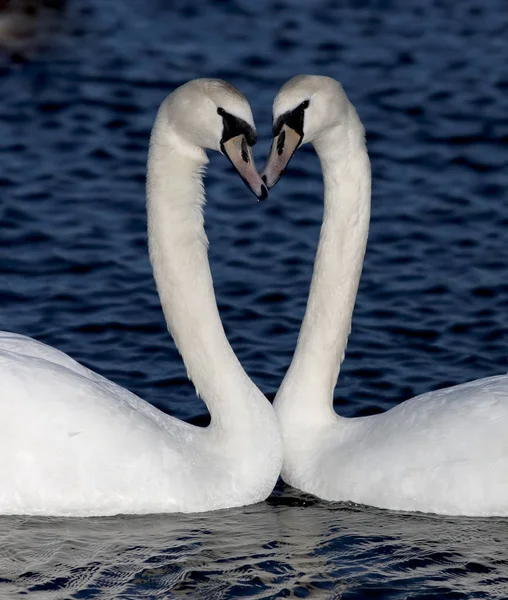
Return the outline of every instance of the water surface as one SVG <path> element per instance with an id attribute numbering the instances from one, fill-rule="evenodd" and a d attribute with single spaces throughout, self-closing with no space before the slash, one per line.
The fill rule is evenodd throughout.
<path id="1" fill-rule="evenodd" d="M 376 413 L 418 393 L 507 371 L 508 251 L 505 234 L 508 223 L 508 13 L 504 0 L 465 0 L 455 4 L 432 0 L 305 1 L 301 0 L 218 1 L 60 0 L 32 17 L 21 39 L 0 39 L 0 328 L 30 335 L 59 348 L 168 412 L 196 423 L 206 423 L 206 410 L 187 381 L 183 365 L 166 331 L 147 257 L 144 206 L 145 161 L 149 133 L 158 104 L 176 86 L 197 76 L 225 77 L 249 97 L 260 134 L 256 154 L 260 166 L 269 149 L 271 102 L 281 84 L 298 72 L 321 73 L 340 79 L 365 124 L 374 177 L 371 234 L 347 353 L 336 392 L 336 409 L 348 416 Z M 127 598 L 142 597 L 237 598 L 318 597 L 330 598 L 507 598 L 507 521 L 456 519 L 392 514 L 365 508 L 326 505 L 281 488 L 273 499 L 259 506 L 207 515 L 79 520 L 1 518 L 0 596 L 11 598 L 27 592 L 42 598 Z M 290 361 L 305 304 L 322 211 L 322 185 L 318 162 L 310 149 L 302 149 L 266 203 L 257 204 L 222 156 L 210 157 L 206 219 L 217 299 L 228 336 L 248 374 L 272 398 Z"/>
<path id="2" fill-rule="evenodd" d="M 224 598 L 328 598 L 333 599 L 394 598 L 406 599 L 507 598 L 508 526 L 503 519 L 462 519 L 394 513 L 373 509 L 328 504 L 285 491 L 285 496 L 255 506 L 199 515 L 182 515 L 86 519 L 0 518 L 0 573 L 4 597 L 14 597 L 22 591 L 36 598 L 176 598 L 187 597 L 206 600 Z"/>

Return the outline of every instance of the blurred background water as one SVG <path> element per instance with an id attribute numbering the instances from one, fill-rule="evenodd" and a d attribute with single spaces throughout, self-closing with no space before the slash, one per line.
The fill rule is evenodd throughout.
<path id="1" fill-rule="evenodd" d="M 270 144 L 272 100 L 280 86 L 295 73 L 329 74 L 341 81 L 365 124 L 373 171 L 373 204 L 369 244 L 347 353 L 336 392 L 336 409 L 346 417 L 376 413 L 421 392 L 507 371 L 508 255 L 505 233 L 508 222 L 508 7 L 505 0 L 256 0 L 39 0 L 0 0 L 0 328 L 30 335 L 56 347 L 170 413 L 200 425 L 207 422 L 206 410 L 187 381 L 183 365 L 166 331 L 147 256 L 144 205 L 145 160 L 149 133 L 159 102 L 177 86 L 196 76 L 221 77 L 238 86 L 251 102 L 260 137 L 254 153 L 261 168 Z M 249 508 L 204 515 L 80 520 L 0 518 L 0 598 L 136 598 L 508 598 L 508 521 L 449 519 L 324 504 L 280 485 L 269 502 Z M 257 204 L 224 158 L 212 155 L 207 181 L 206 223 L 217 298 L 228 337 L 251 378 L 272 399 L 290 361 L 306 301 L 322 211 L 322 186 L 319 164 L 310 148 L 298 152 L 285 176 L 264 204 Z"/>

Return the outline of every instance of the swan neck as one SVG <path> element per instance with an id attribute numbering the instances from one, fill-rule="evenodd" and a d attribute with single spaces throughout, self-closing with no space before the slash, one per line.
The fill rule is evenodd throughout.
<path id="1" fill-rule="evenodd" d="M 151 136 L 147 176 L 147 207 L 149 252 L 157 287 L 168 328 L 184 361 L 188 375 L 209 409 L 213 424 L 238 425 L 243 396 L 262 396 L 243 370 L 226 337 L 217 307 L 208 259 L 208 242 L 204 228 L 203 208 L 205 203 L 203 183 L 204 170 L 208 161 L 204 150 L 185 144 L 171 128 L 160 111 Z"/>
<path id="2" fill-rule="evenodd" d="M 321 163 L 325 190 L 323 219 L 306 310 L 293 360 L 277 397 L 278 409 L 286 403 L 297 419 L 299 407 L 303 418 L 318 420 L 336 418 L 333 408 L 333 392 L 338 378 L 340 365 L 344 357 L 367 242 L 370 212 L 371 179 L 369 158 L 366 150 L 363 127 L 355 112 L 348 127 L 342 126 L 326 132 L 314 145 Z"/>

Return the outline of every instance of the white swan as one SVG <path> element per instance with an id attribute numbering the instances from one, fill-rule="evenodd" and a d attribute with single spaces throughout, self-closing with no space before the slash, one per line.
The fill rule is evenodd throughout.
<path id="1" fill-rule="evenodd" d="M 264 500 L 271 493 L 280 472 L 283 451 L 276 417 L 272 407 L 243 370 L 225 336 L 215 300 L 207 256 L 207 240 L 203 225 L 203 172 L 208 161 L 204 148 L 223 151 L 259 198 L 267 192 L 255 168 L 250 147 L 256 138 L 250 106 L 237 90 L 223 81 L 202 79 L 190 82 L 170 94 L 160 107 L 151 136 L 148 164 L 147 201 L 150 256 L 167 324 L 184 359 L 188 374 L 210 410 L 212 423 L 206 428 L 195 427 L 165 414 L 133 394 L 89 370 L 61 352 L 24 336 L 4 332 L 0 338 L 0 513 L 85 516 L 126 513 L 195 512 L 244 505 Z"/>
<path id="2" fill-rule="evenodd" d="M 382 414 L 350 419 L 340 417 L 333 410 L 333 391 L 345 350 L 366 246 L 369 225 L 371 173 L 362 124 L 342 88 L 334 79 L 316 76 L 297 76 L 282 87 L 274 102 L 274 142 L 263 178 L 270 188 L 274 185 L 300 143 L 312 142 L 321 162 L 325 185 L 324 216 L 307 307 L 294 356 L 274 403 L 281 427 L 284 446 L 283 479 L 289 484 L 327 500 L 350 501 L 391 509 L 477 516 L 508 515 L 508 376 L 493 377 L 425 394 L 407 401 Z"/>

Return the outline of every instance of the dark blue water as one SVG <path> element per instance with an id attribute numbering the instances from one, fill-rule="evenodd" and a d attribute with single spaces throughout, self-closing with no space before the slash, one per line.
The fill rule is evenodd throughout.
<path id="1" fill-rule="evenodd" d="M 508 8 L 505 0 L 342 0 L 171 1 L 155 0 L 46 1 L 54 7 L 34 12 L 28 20 L 0 21 L 0 328 L 33 336 L 60 349 L 174 415 L 201 424 L 207 420 L 205 407 L 195 396 L 173 344 L 166 331 L 147 256 L 144 205 L 144 177 L 148 136 L 158 104 L 176 86 L 197 76 L 223 77 L 239 87 L 251 101 L 260 136 L 256 152 L 259 167 L 269 151 L 271 103 L 281 84 L 298 72 L 321 73 L 340 79 L 366 126 L 374 177 L 371 233 L 349 346 L 336 393 L 337 410 L 348 416 L 376 413 L 423 391 L 508 371 L 508 243 Z M 14 598 L 29 592 L 38 598 L 379 598 L 508 598 L 508 523 L 504 520 L 449 519 L 324 504 L 280 486 L 269 501 L 255 507 L 204 515 L 82 520 L 0 518 L 0 598 Z M 311 150 L 302 149 L 266 203 L 257 205 L 224 158 L 213 155 L 207 180 L 210 257 L 221 314 L 231 343 L 250 376 L 272 398 L 290 360 L 305 305 L 322 210 L 322 187 L 319 166 Z"/>

